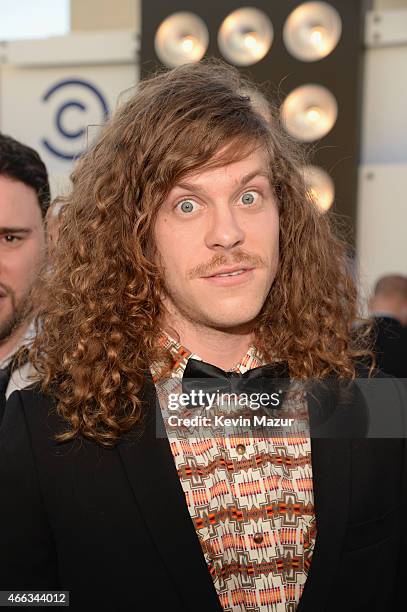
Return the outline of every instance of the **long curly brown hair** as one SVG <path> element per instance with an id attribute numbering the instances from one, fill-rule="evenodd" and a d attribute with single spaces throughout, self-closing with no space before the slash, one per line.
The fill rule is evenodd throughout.
<path id="1" fill-rule="evenodd" d="M 276 110 L 266 117 L 247 92 L 255 92 L 254 84 L 246 82 L 236 69 L 214 60 L 165 71 L 141 83 L 133 97 L 120 107 L 89 151 L 79 160 L 72 175 L 73 189 L 64 202 L 58 242 L 36 290 L 38 306 L 37 335 L 29 355 L 41 377 L 42 390 L 56 396 L 59 414 L 67 421 L 67 430 L 58 439 L 70 440 L 79 434 L 111 447 L 123 434 L 140 425 L 144 412 L 140 394 L 150 362 L 157 358 L 157 337 L 160 332 L 161 298 L 164 286 L 155 251 L 153 232 L 157 211 L 171 188 L 182 177 L 197 170 L 243 158 L 252 147 L 263 146 L 268 153 L 271 174 L 280 209 L 280 260 L 278 272 L 255 327 L 256 342 L 264 353 L 287 361 L 291 377 L 354 377 L 356 359 L 364 352 L 351 342 L 351 328 L 356 316 L 356 292 L 347 261 L 345 245 L 334 235 L 327 216 L 319 213 L 305 187 L 301 168 L 305 161 L 299 146 L 283 131 Z"/>

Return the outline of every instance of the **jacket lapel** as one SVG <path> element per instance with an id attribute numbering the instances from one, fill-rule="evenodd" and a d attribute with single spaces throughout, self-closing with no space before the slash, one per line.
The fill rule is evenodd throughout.
<path id="1" fill-rule="evenodd" d="M 153 542 L 174 583 L 174 587 L 186 607 L 198 612 L 222 609 L 189 513 L 184 494 L 175 466 L 169 443 L 167 438 L 157 439 L 156 428 L 165 431 L 160 409 L 156 410 L 158 402 L 153 383 L 149 375 L 144 389 L 143 398 L 147 420 L 143 434 L 139 439 L 132 442 L 124 441 L 117 446 L 137 503 Z"/>
<path id="2" fill-rule="evenodd" d="M 315 547 L 308 576 L 297 612 L 318 612 L 326 609 L 329 592 L 339 564 L 349 513 L 351 476 L 351 439 L 341 439 L 313 438 L 311 442 L 311 448 L 314 494 L 314 501 L 317 530 Z"/>

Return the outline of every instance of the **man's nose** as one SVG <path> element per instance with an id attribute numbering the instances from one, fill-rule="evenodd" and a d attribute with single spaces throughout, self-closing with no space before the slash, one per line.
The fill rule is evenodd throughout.
<path id="1" fill-rule="evenodd" d="M 242 245 L 245 239 L 245 233 L 239 221 L 237 211 L 228 205 L 225 205 L 214 210 L 210 216 L 206 233 L 205 240 L 206 246 L 211 249 L 230 249 Z"/>

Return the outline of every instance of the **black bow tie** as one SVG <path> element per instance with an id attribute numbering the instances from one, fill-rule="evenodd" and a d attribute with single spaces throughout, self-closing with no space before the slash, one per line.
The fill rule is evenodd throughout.
<path id="1" fill-rule="evenodd" d="M 288 372 L 286 363 L 281 362 L 274 364 L 270 364 L 249 370 L 243 374 L 235 372 L 228 372 L 205 362 L 193 359 L 189 359 L 183 375 L 182 384 L 183 393 L 190 395 L 193 390 L 196 394 L 200 392 L 207 393 L 234 393 L 238 395 L 244 393 L 248 395 L 262 393 L 266 393 L 270 395 L 276 393 L 280 393 L 280 407 L 282 402 L 285 390 L 289 381 Z"/>

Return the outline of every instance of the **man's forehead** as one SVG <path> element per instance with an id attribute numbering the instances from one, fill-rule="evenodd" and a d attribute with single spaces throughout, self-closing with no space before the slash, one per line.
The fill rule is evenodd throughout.
<path id="1" fill-rule="evenodd" d="M 219 176 L 230 178 L 231 182 L 240 183 L 245 177 L 249 177 L 253 178 L 258 175 L 271 180 L 271 175 L 270 166 L 266 152 L 262 149 L 256 149 L 244 157 L 230 160 L 222 157 L 221 152 L 212 158 L 209 163 L 202 168 L 185 174 L 176 181 L 174 187 L 187 183 L 198 183 L 210 181 L 212 177 Z"/>
<path id="2" fill-rule="evenodd" d="M 37 224 L 42 221 L 41 211 L 37 195 L 34 189 L 26 185 L 22 182 L 0 174 L 0 226 L 8 226 L 13 227 L 17 224 L 24 226 Z"/>

